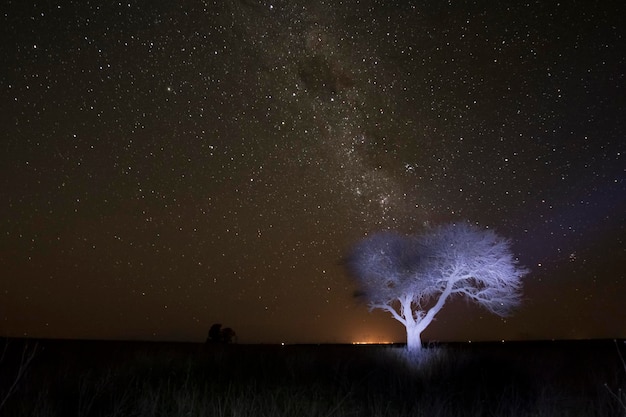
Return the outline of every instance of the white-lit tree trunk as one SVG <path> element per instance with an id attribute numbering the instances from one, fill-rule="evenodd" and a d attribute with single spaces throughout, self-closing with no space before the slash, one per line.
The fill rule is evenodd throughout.
<path id="1" fill-rule="evenodd" d="M 420 325 L 420 318 L 415 316 L 412 306 L 412 297 L 407 295 L 400 299 L 400 311 L 401 319 L 399 319 L 405 326 L 407 337 L 407 350 L 412 351 L 420 350 L 422 348 L 421 333 L 423 329 Z"/>
<path id="2" fill-rule="evenodd" d="M 421 333 L 422 331 L 418 325 L 412 326 L 406 326 L 407 338 L 407 350 L 412 352 L 413 351 L 417 351 L 422 349 Z"/>
<path id="3" fill-rule="evenodd" d="M 441 310 L 452 291 L 453 285 L 449 282 L 437 301 L 425 314 L 420 311 L 414 312 L 412 308 L 412 302 L 410 297 L 403 297 L 401 300 L 401 312 L 404 320 L 400 320 L 405 326 L 407 334 L 407 350 L 411 352 L 420 350 L 423 347 L 421 339 L 421 334 L 431 323 L 437 313 Z"/>

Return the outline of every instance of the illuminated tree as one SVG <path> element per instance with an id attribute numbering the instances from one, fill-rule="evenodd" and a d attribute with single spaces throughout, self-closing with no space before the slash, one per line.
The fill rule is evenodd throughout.
<path id="1" fill-rule="evenodd" d="M 451 297 L 461 296 L 477 303 L 492 313 L 503 316 L 519 305 L 521 294 L 521 280 L 529 271 L 519 266 L 511 251 L 510 241 L 499 236 L 491 230 L 479 228 L 466 223 L 445 225 L 430 229 L 425 234 L 414 236 L 405 236 L 391 232 L 380 232 L 362 240 L 352 248 L 345 260 L 345 267 L 358 285 L 357 295 L 365 299 L 371 309 L 379 309 L 390 312 L 394 318 L 405 326 L 407 334 L 407 350 L 412 351 L 422 349 L 421 334 Z"/>

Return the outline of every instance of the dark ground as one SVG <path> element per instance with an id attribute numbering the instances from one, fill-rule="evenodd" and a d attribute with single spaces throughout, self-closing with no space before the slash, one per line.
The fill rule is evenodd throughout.
<path id="1" fill-rule="evenodd" d="M 624 341 L 580 341 L 443 344 L 429 346 L 423 358 L 405 358 L 402 346 L 380 345 L 230 345 L 211 344 L 95 341 L 29 340 L 12 339 L 3 343 L 5 350 L 0 367 L 0 401 L 6 400 L 0 409 L 0 415 L 129 416 L 201 415 L 206 416 L 260 415 L 415 416 L 505 415 L 510 416 L 626 416 L 626 368 L 621 360 L 626 350 Z M 32 361 L 25 365 L 33 351 Z"/>

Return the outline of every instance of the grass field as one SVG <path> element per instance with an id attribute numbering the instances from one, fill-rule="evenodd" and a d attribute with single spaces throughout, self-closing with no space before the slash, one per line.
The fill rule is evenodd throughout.
<path id="1" fill-rule="evenodd" d="M 626 416 L 626 369 L 618 351 L 626 349 L 625 343 L 612 341 L 485 344 L 445 344 L 429 347 L 421 358 L 406 358 L 403 348 L 395 346 L 351 345 L 212 345 L 163 343 L 10 340 L 6 343 L 0 367 L 0 416 L 259 416 L 556 416 Z M 24 366 L 34 349 L 33 361 Z"/>

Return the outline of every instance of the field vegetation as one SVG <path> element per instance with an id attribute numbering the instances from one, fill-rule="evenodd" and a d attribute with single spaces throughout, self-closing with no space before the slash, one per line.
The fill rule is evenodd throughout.
<path id="1" fill-rule="evenodd" d="M 164 416 L 338 416 L 510 416 L 626 416 L 626 367 L 622 359 L 625 343 L 611 341 L 484 344 L 444 344 L 425 348 L 418 356 L 408 357 L 400 346 L 324 345 L 212 345 L 169 343 L 102 342 L 10 340 L 5 342 L 0 369 L 0 416 L 18 416 Z"/>

